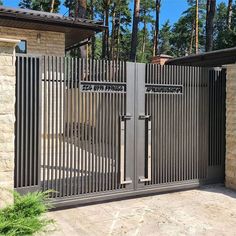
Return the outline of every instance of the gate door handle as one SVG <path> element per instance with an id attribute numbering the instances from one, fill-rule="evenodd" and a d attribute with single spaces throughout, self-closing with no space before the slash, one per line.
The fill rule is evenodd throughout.
<path id="1" fill-rule="evenodd" d="M 125 114 L 127 115 L 121 115 L 120 118 L 120 183 L 123 184 L 131 184 L 132 182 L 132 180 L 125 177 L 125 165 L 126 147 L 126 121 L 132 119 L 132 116 L 129 114 Z"/>
<path id="2" fill-rule="evenodd" d="M 132 116 L 129 114 L 125 114 L 127 115 L 122 115 L 121 117 L 121 121 L 130 120 L 132 119 Z"/>
<path id="3" fill-rule="evenodd" d="M 139 182 L 147 182 L 151 181 L 151 166 L 152 162 L 151 151 L 151 140 L 152 132 L 151 134 L 152 129 L 151 125 L 151 116 L 149 115 L 139 115 L 139 119 L 144 120 L 145 120 L 145 139 L 144 137 L 145 143 L 145 158 L 147 165 L 147 177 L 145 178 L 144 176 L 140 177 L 139 178 Z"/>
<path id="4" fill-rule="evenodd" d="M 149 115 L 145 115 L 141 114 L 140 116 L 139 114 L 139 119 L 142 120 L 150 120 L 151 116 Z"/>

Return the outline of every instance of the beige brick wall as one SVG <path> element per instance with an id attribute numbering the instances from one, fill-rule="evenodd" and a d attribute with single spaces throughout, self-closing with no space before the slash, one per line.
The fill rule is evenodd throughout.
<path id="1" fill-rule="evenodd" d="M 236 65 L 229 65 L 227 68 L 227 73 L 226 94 L 226 186 L 230 188 L 236 189 Z"/>
<path id="2" fill-rule="evenodd" d="M 27 42 L 27 53 L 30 55 L 45 55 L 64 56 L 65 54 L 65 34 L 63 33 L 58 32 L 42 31 L 30 30 L 14 28 L 2 27 L 0 27 L 0 37 L 3 38 L 9 38 L 22 40 L 26 40 Z"/>
<path id="3" fill-rule="evenodd" d="M 0 40 L 0 208 L 13 201 L 12 194 L 7 190 L 13 190 L 14 186 L 14 126 L 15 116 L 14 112 L 15 96 L 15 69 L 14 54 L 15 42 L 4 42 Z"/>

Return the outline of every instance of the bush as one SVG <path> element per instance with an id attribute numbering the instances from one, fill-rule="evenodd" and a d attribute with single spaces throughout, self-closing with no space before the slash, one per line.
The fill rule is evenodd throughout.
<path id="1" fill-rule="evenodd" d="M 37 192 L 35 193 L 29 193 L 21 197 L 18 193 L 14 193 L 14 204 L 6 207 L 6 208 L 0 210 L 0 235 L 19 236 L 24 235 L 31 235 L 37 232 L 44 231 L 46 226 L 54 222 L 42 217 L 42 214 L 47 212 L 51 206 L 48 201 L 48 192 L 43 193 L 41 192 Z"/>

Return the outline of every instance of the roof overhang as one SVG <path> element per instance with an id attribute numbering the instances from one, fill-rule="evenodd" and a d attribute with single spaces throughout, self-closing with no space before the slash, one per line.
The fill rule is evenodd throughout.
<path id="1" fill-rule="evenodd" d="M 211 67 L 217 67 L 229 64 L 234 64 L 236 61 L 236 47 L 232 47 L 234 48 L 231 48 L 219 50 L 203 53 L 195 55 L 187 56 L 168 60 L 165 64 L 170 65 L 185 65 L 192 66 Z"/>
<path id="2" fill-rule="evenodd" d="M 60 32 L 65 33 L 66 42 L 65 43 L 66 49 L 86 39 L 92 37 L 96 33 L 104 31 L 107 28 L 101 24 L 101 22 L 93 21 L 79 18 L 75 19 L 70 17 L 65 17 L 61 15 L 52 13 L 48 13 L 36 11 L 21 9 L 17 9 L 2 7 L 0 7 L 0 26 L 25 29 L 45 31 Z"/>

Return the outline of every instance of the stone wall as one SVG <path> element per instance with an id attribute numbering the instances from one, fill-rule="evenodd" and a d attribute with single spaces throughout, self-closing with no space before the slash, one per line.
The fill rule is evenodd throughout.
<path id="1" fill-rule="evenodd" d="M 14 186 L 14 126 L 15 116 L 14 112 L 15 98 L 15 61 L 14 50 L 17 40 L 10 40 L 0 39 L 0 208 L 13 201 L 12 193 L 7 190 L 13 190 Z"/>
<path id="2" fill-rule="evenodd" d="M 59 32 L 41 31 L 22 29 L 16 28 L 0 27 L 0 32 L 1 38 L 9 38 L 21 40 L 26 40 L 27 42 L 27 54 L 30 55 L 45 55 L 64 56 L 65 54 L 65 34 Z"/>
<path id="3" fill-rule="evenodd" d="M 227 72 L 226 93 L 226 186 L 228 187 L 236 190 L 236 65 L 231 65 L 227 66 Z"/>

